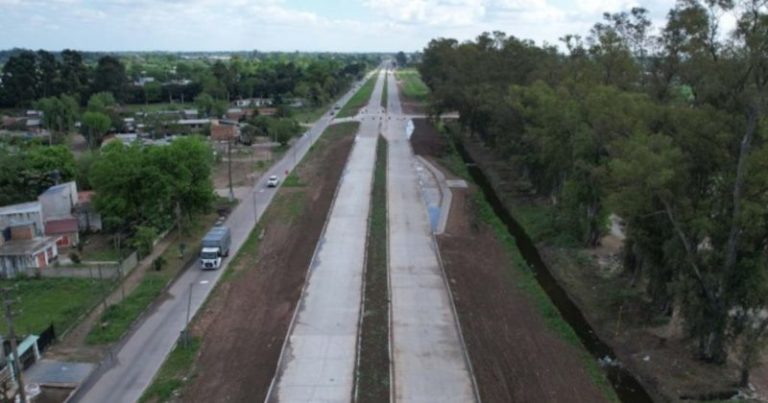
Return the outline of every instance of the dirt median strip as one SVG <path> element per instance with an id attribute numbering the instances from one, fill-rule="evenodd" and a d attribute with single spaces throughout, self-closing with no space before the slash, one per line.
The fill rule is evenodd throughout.
<path id="1" fill-rule="evenodd" d="M 357 123 L 330 126 L 297 169 L 298 176 L 305 187 L 282 187 L 259 224 L 230 267 L 224 278 L 193 322 L 192 335 L 201 339 L 200 351 L 192 367 L 178 373 L 176 378 L 189 380 L 177 394 L 186 402 L 235 401 L 263 401 L 275 371 L 281 347 L 303 284 L 308 267 L 352 145 Z"/>

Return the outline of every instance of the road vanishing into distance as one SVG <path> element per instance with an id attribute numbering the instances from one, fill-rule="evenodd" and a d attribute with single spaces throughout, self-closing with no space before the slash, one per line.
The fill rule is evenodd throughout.
<path id="1" fill-rule="evenodd" d="M 367 230 L 377 138 L 382 133 L 389 143 L 387 192 L 388 200 L 390 310 L 391 400 L 398 402 L 469 402 L 478 400 L 472 373 L 443 271 L 417 175 L 414 156 L 407 131 L 409 118 L 402 114 L 395 76 L 385 70 L 379 73 L 369 104 L 355 119 L 362 122 L 321 238 L 309 269 L 308 278 L 286 339 L 276 374 L 267 397 L 266 402 L 347 402 L 355 399 L 355 374 L 360 327 Z M 388 97 L 386 110 L 380 105 L 386 75 Z"/>
<path id="2" fill-rule="evenodd" d="M 195 315 L 225 271 L 232 258 L 226 258 L 218 271 L 200 271 L 196 264 L 185 270 L 168 291 L 168 297 L 142 320 L 119 345 L 115 346 L 105 359 L 100 363 L 93 376 L 84 383 L 70 401 L 89 403 L 129 403 L 138 401 L 144 391 L 151 383 L 155 375 L 179 338 L 189 319 Z M 266 180 L 271 175 L 282 176 L 293 169 L 317 139 L 331 123 L 334 118 L 326 112 L 285 154 L 283 158 L 258 179 L 250 192 L 230 214 L 225 224 L 231 228 L 232 237 L 231 256 L 235 256 L 276 193 L 276 189 L 266 189 Z M 355 85 L 336 102 L 343 106 L 356 91 L 359 85 Z"/>
<path id="3" fill-rule="evenodd" d="M 276 375 L 266 400 L 272 402 L 351 401 L 353 397 L 364 270 L 367 242 L 368 222 L 377 140 L 383 118 L 382 114 L 362 121 L 340 182 L 327 220 L 309 269 L 307 281 L 289 330 L 289 334 L 281 354 Z M 384 72 L 380 71 L 367 109 L 380 109 Z"/>
<path id="4" fill-rule="evenodd" d="M 355 399 L 355 372 L 357 367 L 369 215 L 377 141 L 380 134 L 388 141 L 387 197 L 388 211 L 388 272 L 390 296 L 390 349 L 391 400 L 398 402 L 478 402 L 477 391 L 450 293 L 443 271 L 416 168 L 417 163 L 409 140 L 408 123 L 411 117 L 402 113 L 395 76 L 388 70 L 381 69 L 376 72 L 376 82 L 369 104 L 355 117 L 336 121 L 358 120 L 360 127 L 308 271 L 306 281 L 283 346 L 275 375 L 266 398 L 266 402 L 349 402 Z M 187 269 L 171 287 L 167 299 L 158 305 L 104 360 L 71 401 L 92 403 L 137 401 L 151 382 L 188 323 L 204 302 L 225 271 L 231 259 L 225 259 L 220 270 L 203 271 L 194 266 Z M 238 190 L 240 202 L 225 222 L 232 230 L 232 255 L 236 255 L 277 191 L 265 187 L 269 175 L 282 176 L 296 166 L 319 136 L 335 119 L 327 112 L 295 143 L 293 147 L 250 188 Z M 385 81 L 388 88 L 387 108 L 380 107 Z M 357 84 L 336 103 L 345 104 L 357 89 Z"/>

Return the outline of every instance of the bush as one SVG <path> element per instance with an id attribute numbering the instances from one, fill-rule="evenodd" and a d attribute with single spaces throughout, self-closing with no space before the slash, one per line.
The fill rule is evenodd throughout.
<path id="1" fill-rule="evenodd" d="M 81 258 L 79 254 L 73 251 L 74 252 L 70 252 L 69 255 L 68 255 L 71 261 L 76 264 L 80 264 L 81 262 Z"/>

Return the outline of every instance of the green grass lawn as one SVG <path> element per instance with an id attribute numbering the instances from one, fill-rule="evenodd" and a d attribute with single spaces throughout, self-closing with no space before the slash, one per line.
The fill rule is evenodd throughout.
<path id="1" fill-rule="evenodd" d="M 191 226 L 184 231 L 180 241 L 176 237 L 175 231 L 170 234 L 175 239 L 162 256 L 165 263 L 161 271 L 156 271 L 151 268 L 147 271 L 140 283 L 123 301 L 109 307 L 102 315 L 98 323 L 87 336 L 86 342 L 93 345 L 110 343 L 118 341 L 138 317 L 160 295 L 163 290 L 175 277 L 178 272 L 184 268 L 184 264 L 193 256 L 197 254 L 200 242 L 205 233 L 215 222 L 217 215 L 213 213 L 192 219 Z M 186 244 L 185 257 L 179 258 L 179 242 Z M 193 264 L 192 270 L 196 269 Z"/>
<path id="2" fill-rule="evenodd" d="M 421 79 L 420 75 L 416 69 L 403 69 L 395 71 L 397 78 L 403 82 L 402 90 L 405 96 L 416 101 L 426 102 L 429 93 L 429 89 Z"/>
<path id="3" fill-rule="evenodd" d="M 102 296 L 111 290 L 111 282 L 89 279 L 63 278 L 24 278 L 12 280 L 0 280 L 0 287 L 10 287 L 14 289 L 13 296 L 19 300 L 13 307 L 17 314 L 15 318 L 16 333 L 22 335 L 31 333 L 36 334 L 45 329 L 49 324 L 53 323 L 59 335 L 72 325 L 77 319 L 82 314 L 100 301 Z M 7 335 L 7 327 L 5 321 L 0 321 L 0 331 L 3 335 Z"/>
<path id="4" fill-rule="evenodd" d="M 388 79 L 389 75 L 385 75 L 385 77 L 382 94 L 381 100 L 381 104 L 382 108 L 387 108 L 388 100 Z"/>
<path id="5" fill-rule="evenodd" d="M 347 102 L 338 113 L 338 117 L 350 117 L 356 115 L 360 109 L 366 105 L 370 99 L 373 92 L 378 74 L 374 73 Z"/>
<path id="6" fill-rule="evenodd" d="M 113 262 L 119 260 L 119 251 L 111 247 L 106 249 L 90 250 L 84 251 L 81 257 L 82 260 L 87 261 L 98 261 Z M 131 251 L 123 251 L 126 255 L 131 253 Z"/>

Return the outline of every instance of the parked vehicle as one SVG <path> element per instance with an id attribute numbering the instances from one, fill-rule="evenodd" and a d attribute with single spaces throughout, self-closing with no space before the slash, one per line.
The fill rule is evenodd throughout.
<path id="1" fill-rule="evenodd" d="M 222 259 L 229 255 L 231 239 L 230 229 L 225 226 L 215 226 L 206 234 L 202 241 L 202 245 L 200 255 L 200 263 L 202 269 L 218 269 L 221 265 Z"/>

